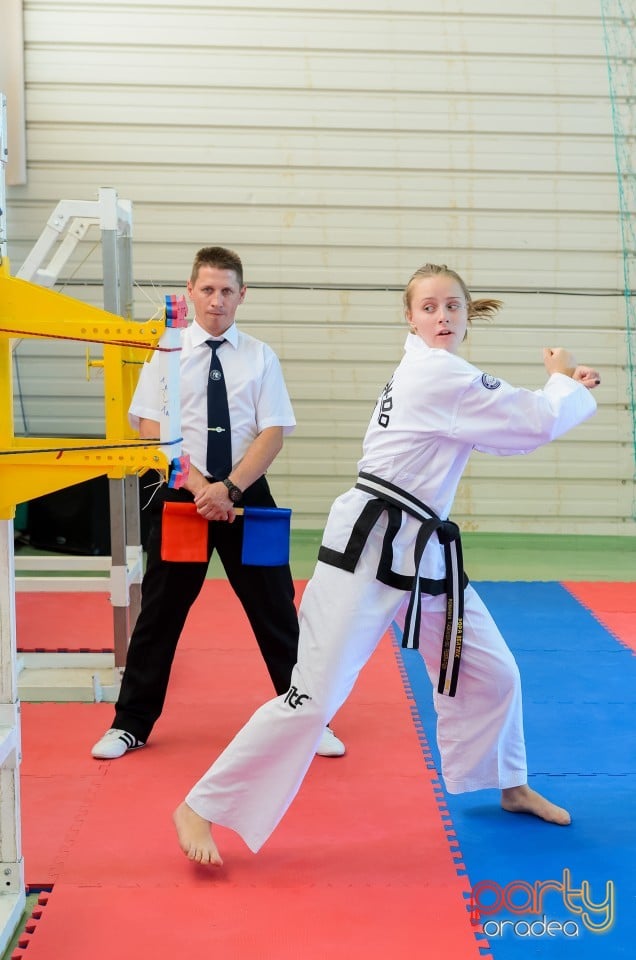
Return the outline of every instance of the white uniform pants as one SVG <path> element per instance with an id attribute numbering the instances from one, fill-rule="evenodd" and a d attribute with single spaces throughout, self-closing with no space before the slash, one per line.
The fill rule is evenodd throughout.
<path id="1" fill-rule="evenodd" d="M 187 804 L 204 819 L 235 830 L 255 853 L 267 840 L 292 802 L 314 757 L 323 729 L 347 698 L 361 670 L 389 626 L 408 601 L 408 595 L 375 579 L 383 532 L 373 530 L 353 574 L 319 562 L 301 602 L 298 662 L 292 674 L 290 691 L 262 705 L 186 797 Z M 456 697 L 434 695 L 438 718 L 438 736 L 444 780 L 450 793 L 521 785 L 527 781 L 519 673 L 513 657 L 480 598 L 469 585 L 465 594 L 464 642 Z M 424 597 L 422 603 L 420 650 L 436 690 L 445 618 L 445 597 Z"/>

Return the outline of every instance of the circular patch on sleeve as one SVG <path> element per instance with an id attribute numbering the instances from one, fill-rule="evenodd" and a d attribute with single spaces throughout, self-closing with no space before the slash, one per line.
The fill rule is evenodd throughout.
<path id="1" fill-rule="evenodd" d="M 500 380 L 492 376 L 487 374 L 483 374 L 481 380 L 483 385 L 486 389 L 493 390 L 497 389 L 501 384 Z"/>

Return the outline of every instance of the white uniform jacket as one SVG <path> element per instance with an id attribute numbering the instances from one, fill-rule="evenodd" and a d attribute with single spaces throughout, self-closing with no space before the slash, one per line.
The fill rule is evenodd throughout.
<path id="1" fill-rule="evenodd" d="M 358 465 L 360 473 L 373 475 L 410 494 L 444 520 L 448 518 L 462 473 L 473 449 L 498 455 L 526 454 L 556 438 L 594 414 L 597 405 L 589 390 L 566 375 L 553 374 L 541 390 L 533 391 L 511 385 L 485 373 L 461 357 L 444 350 L 429 348 L 419 336 L 408 334 L 403 358 L 378 400 L 363 442 L 363 455 Z M 324 533 L 321 559 L 331 562 L 346 549 L 354 525 L 372 494 L 353 488 L 335 500 Z M 400 529 L 393 539 L 392 569 L 396 575 L 396 587 L 400 578 L 414 579 L 414 543 L 422 522 L 407 513 L 402 513 Z M 419 568 L 420 577 L 440 582 L 446 574 L 446 561 L 437 533 L 432 535 L 425 549 Z M 386 513 L 377 522 L 386 527 Z"/>

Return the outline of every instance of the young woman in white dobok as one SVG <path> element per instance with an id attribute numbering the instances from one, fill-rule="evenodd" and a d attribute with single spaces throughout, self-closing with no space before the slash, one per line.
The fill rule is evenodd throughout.
<path id="1" fill-rule="evenodd" d="M 526 453 L 555 439 L 593 414 L 597 405 L 589 392 L 601 382 L 597 370 L 579 365 L 564 348 L 545 348 L 543 359 L 549 379 L 536 391 L 515 387 L 475 367 L 457 354 L 472 318 L 493 315 L 501 305 L 497 300 L 473 300 L 461 276 L 446 267 L 427 264 L 413 275 L 403 295 L 409 329 L 404 356 L 378 401 L 365 436 L 357 483 L 332 504 L 317 565 L 301 602 L 299 652 L 289 691 L 261 706 L 185 798 L 173 815 L 181 848 L 192 861 L 220 865 L 222 861 L 209 827 L 217 823 L 235 830 L 254 852 L 267 840 L 294 798 L 312 760 L 324 727 L 349 695 L 359 673 L 394 618 L 404 620 L 406 645 L 419 647 L 434 687 L 443 778 L 450 793 L 499 788 L 504 810 L 529 813 L 561 826 L 570 823 L 569 813 L 528 787 L 519 672 L 511 652 L 475 590 L 464 581 L 458 528 L 448 519 L 459 481 L 473 448 L 497 455 Z"/>

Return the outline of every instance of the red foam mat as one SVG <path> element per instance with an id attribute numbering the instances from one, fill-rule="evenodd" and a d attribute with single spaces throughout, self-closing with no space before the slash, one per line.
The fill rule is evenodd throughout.
<path id="1" fill-rule="evenodd" d="M 53 892 L 24 954 L 28 960 L 114 960 L 159 960 L 163 958 L 197 960 L 208 957 L 223 960 L 325 960 L 370 960 L 391 958 L 426 957 L 435 960 L 468 960 L 479 955 L 467 923 L 458 921 L 450 891 L 432 892 L 423 888 L 400 888 L 381 882 L 361 889 L 345 889 L 341 885 L 276 889 L 260 887 L 242 888 L 218 885 L 145 889 L 136 887 L 62 888 Z"/>
<path id="2" fill-rule="evenodd" d="M 27 883 L 53 882 L 50 900 L 14 955 L 31 960 L 130 960 L 214 956 L 230 960 L 309 960 L 425 956 L 466 960 L 483 956 L 466 910 L 467 878 L 460 876 L 435 794 L 435 772 L 427 770 L 389 637 L 384 640 L 334 724 L 349 750 L 342 759 L 316 758 L 296 802 L 270 841 L 255 857 L 230 830 L 216 831 L 226 865 L 220 870 L 193 866 L 179 851 L 172 828 L 170 812 L 254 706 L 270 693 L 269 682 L 249 632 L 234 630 L 235 649 L 197 650 L 194 637 L 178 651 L 166 708 L 147 748 L 110 763 L 91 760 L 90 745 L 110 722 L 113 707 L 103 704 L 24 704 L 23 831 Z"/>
<path id="3" fill-rule="evenodd" d="M 589 610 L 602 625 L 619 640 L 636 652 L 636 582 L 564 582 L 563 585 L 585 608 Z"/>
<path id="4" fill-rule="evenodd" d="M 113 612 L 108 593 L 74 592 L 17 592 L 16 597 L 16 623 L 17 649 L 21 652 L 35 652 L 74 651 L 98 652 L 114 649 Z"/>
<path id="5" fill-rule="evenodd" d="M 16 596 L 16 619 L 17 649 L 21 652 L 36 652 L 78 651 L 97 652 L 114 649 L 113 609 L 108 594 L 88 592 L 18 592 Z M 234 639 L 237 634 L 249 630 L 245 613 L 226 580 L 210 580 L 205 581 L 199 598 L 190 611 L 181 645 L 189 643 L 199 646 L 212 638 L 217 649 L 224 645 L 234 649 Z M 296 587 L 298 601 L 302 594 L 305 582 L 297 582 Z"/>

